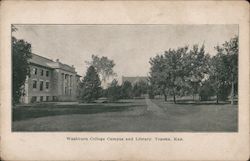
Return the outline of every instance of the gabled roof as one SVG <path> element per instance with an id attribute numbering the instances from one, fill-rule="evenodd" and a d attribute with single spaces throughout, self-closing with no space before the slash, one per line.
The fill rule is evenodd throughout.
<path id="1" fill-rule="evenodd" d="M 64 64 L 58 61 L 60 60 L 57 60 L 56 62 L 52 60 L 36 54 L 32 53 L 32 58 L 28 61 L 32 64 L 48 68 L 55 69 L 60 69 L 71 72 L 76 73 L 75 68 L 72 66 L 66 65 L 68 64 Z"/>
<path id="2" fill-rule="evenodd" d="M 48 64 L 55 62 L 53 60 L 40 56 L 36 54 L 33 54 L 32 52 L 32 57 L 29 61 L 30 63 L 45 67 L 50 68 L 52 68 L 51 65 Z"/>

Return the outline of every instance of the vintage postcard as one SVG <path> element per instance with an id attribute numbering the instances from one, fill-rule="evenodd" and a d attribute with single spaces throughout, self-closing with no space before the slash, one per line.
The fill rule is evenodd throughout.
<path id="1" fill-rule="evenodd" d="M 194 2 L 150 1 L 12 1 L 3 1 L 1 8 L 1 131 L 1 159 L 6 160 L 247 160 L 249 156 L 249 4 L 243 1 Z"/>

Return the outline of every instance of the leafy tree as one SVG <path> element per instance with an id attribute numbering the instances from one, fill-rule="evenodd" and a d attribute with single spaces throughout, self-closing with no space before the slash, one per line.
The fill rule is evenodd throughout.
<path id="1" fill-rule="evenodd" d="M 133 87 L 133 96 L 136 97 L 140 97 L 141 95 L 140 90 L 138 84 L 139 83 L 135 83 Z"/>
<path id="2" fill-rule="evenodd" d="M 167 52 L 166 50 L 164 56 L 165 60 L 165 64 L 166 68 L 164 69 L 165 73 L 165 75 L 168 75 L 168 89 L 171 91 L 169 92 L 173 97 L 174 103 L 176 103 L 176 95 L 180 95 L 181 94 L 181 90 L 180 89 L 186 85 L 185 82 L 184 78 L 188 76 L 188 74 L 190 73 L 186 72 L 186 69 L 184 63 L 186 61 L 188 48 L 186 45 L 185 47 L 181 47 L 176 49 L 176 50 L 169 49 Z"/>
<path id="3" fill-rule="evenodd" d="M 148 94 L 150 99 L 154 99 L 156 94 L 155 89 L 153 85 L 149 85 L 148 88 Z"/>
<path id="4" fill-rule="evenodd" d="M 32 58 L 31 49 L 31 44 L 23 40 L 19 40 L 12 36 L 12 100 L 13 104 L 15 104 L 19 103 L 20 97 L 25 94 L 24 87 L 25 81 L 28 75 L 29 76 L 30 75 L 29 60 L 30 59 Z M 17 27 L 16 29 L 14 26 L 12 26 L 12 30 L 13 32 L 17 31 Z"/>
<path id="5" fill-rule="evenodd" d="M 142 80 L 138 82 L 138 84 L 140 91 L 141 94 L 147 94 L 148 86 L 148 85 L 146 81 L 142 81 Z"/>
<path id="6" fill-rule="evenodd" d="M 168 90 L 166 89 L 170 87 L 170 77 L 169 73 L 166 72 L 167 68 L 167 66 L 165 62 L 165 59 L 163 55 L 157 55 L 156 57 L 152 58 L 151 57 L 149 62 L 151 66 L 149 74 L 150 74 L 149 79 L 151 86 L 151 90 L 158 91 L 164 95 L 165 101 L 167 101 L 167 96 Z M 152 91 L 151 94 L 153 94 Z"/>
<path id="7" fill-rule="evenodd" d="M 217 53 L 211 60 L 210 65 L 210 76 L 209 78 L 213 84 L 216 92 L 217 100 L 217 104 L 219 100 L 226 100 L 231 90 L 231 103 L 232 105 L 234 102 L 234 98 L 235 92 L 237 92 L 237 90 L 235 91 L 235 87 L 237 89 L 238 71 L 238 37 L 233 37 L 230 41 L 226 41 L 222 46 L 217 45 L 214 49 L 218 52 Z M 231 89 L 230 88 L 231 85 Z"/>
<path id="8" fill-rule="evenodd" d="M 225 50 L 226 59 L 225 64 L 228 68 L 228 78 L 230 82 L 229 84 L 231 85 L 231 104 L 234 104 L 235 86 L 236 85 L 238 84 L 238 36 L 236 36 L 231 39 L 229 40 L 231 41 L 227 41 L 223 44 L 224 52 Z"/>
<path id="9" fill-rule="evenodd" d="M 173 96 L 174 103 L 176 103 L 176 96 L 182 96 L 192 94 L 194 100 L 194 96 L 199 93 L 201 99 L 204 100 L 209 99 L 214 93 L 217 98 L 217 104 L 219 100 L 226 100 L 231 90 L 231 102 L 233 105 L 233 97 L 237 94 L 238 84 L 237 79 L 238 81 L 238 37 L 234 37 L 229 41 L 227 41 L 220 46 L 215 47 L 217 54 L 211 58 L 208 54 L 205 53 L 205 47 L 203 44 L 200 48 L 198 45 L 194 45 L 189 51 L 187 46 L 176 48 L 178 49 L 168 49 L 164 54 L 155 56 L 154 58 L 151 58 L 149 62 L 151 66 L 149 79 L 150 81 L 150 90 L 155 90 L 160 90 L 164 97 L 167 102 L 167 96 L 169 95 Z M 151 95 L 153 92 L 151 91 Z"/>
<path id="10" fill-rule="evenodd" d="M 109 77 L 117 75 L 116 74 L 113 70 L 113 69 L 115 65 L 114 61 L 110 59 L 107 57 L 99 57 L 96 55 L 92 55 L 92 60 L 90 62 L 86 61 L 87 64 L 92 66 L 95 67 L 95 68 L 97 72 L 101 78 L 102 82 L 105 84 L 108 78 L 109 80 Z"/>
<path id="11" fill-rule="evenodd" d="M 211 83 L 211 84 L 215 90 L 216 98 L 216 102 L 217 104 L 219 102 L 219 98 L 224 98 L 221 95 L 221 94 L 220 90 L 224 88 L 222 87 L 225 86 L 226 80 L 227 79 L 226 76 L 227 72 L 226 71 L 226 67 L 223 63 L 222 58 L 222 50 L 218 45 L 216 49 L 218 51 L 217 55 L 213 56 L 210 62 L 210 70 L 209 79 Z"/>
<path id="12" fill-rule="evenodd" d="M 195 44 L 192 49 L 188 52 L 188 46 L 180 47 L 176 49 L 170 49 L 165 51 L 164 55 L 158 55 L 154 58 L 150 59 L 151 68 L 150 69 L 150 80 L 151 84 L 161 90 L 164 95 L 166 102 L 167 100 L 167 95 L 172 95 L 173 97 L 174 103 L 176 103 L 176 95 L 181 96 L 192 94 L 193 96 L 198 93 L 202 83 L 205 79 L 206 75 L 208 75 L 209 68 L 208 63 L 210 59 L 209 55 L 205 54 L 204 45 L 200 48 Z"/>
<path id="13" fill-rule="evenodd" d="M 201 101 L 205 101 L 210 100 L 211 97 L 214 96 L 215 90 L 213 88 L 213 86 L 212 86 L 210 81 L 208 80 L 207 80 L 203 82 L 201 87 L 199 91 L 199 94 Z"/>
<path id="14" fill-rule="evenodd" d="M 121 97 L 127 99 L 128 99 L 133 97 L 132 93 L 133 93 L 132 89 L 133 90 L 132 84 L 128 81 L 126 81 L 122 84 L 121 89 Z"/>
<path id="15" fill-rule="evenodd" d="M 148 85 L 145 81 L 138 81 L 140 82 L 136 82 L 133 87 L 133 91 L 134 97 L 142 97 L 140 96 L 147 93 Z"/>
<path id="16" fill-rule="evenodd" d="M 82 101 L 87 102 L 91 102 L 99 98 L 101 94 L 101 82 L 98 74 L 96 70 L 93 66 L 90 66 L 88 69 L 86 74 L 83 80 L 82 81 L 80 86 L 81 90 L 81 95 L 80 97 Z"/>
<path id="17" fill-rule="evenodd" d="M 187 71 L 189 74 L 188 78 L 186 78 L 187 83 L 188 81 L 189 91 L 193 96 L 193 101 L 196 94 L 198 94 L 202 84 L 202 81 L 204 81 L 206 76 L 207 76 L 209 69 L 208 62 L 210 58 L 211 57 L 207 54 L 205 54 L 205 48 L 204 43 L 201 47 L 200 49 L 198 45 L 193 45 L 193 48 L 189 51 L 188 55 L 188 59 L 186 59 L 186 65 L 185 67 Z"/>
<path id="18" fill-rule="evenodd" d="M 115 78 L 111 83 L 109 87 L 107 89 L 107 96 L 109 101 L 113 102 L 119 100 L 121 97 L 121 87 L 119 85 L 117 80 Z"/>

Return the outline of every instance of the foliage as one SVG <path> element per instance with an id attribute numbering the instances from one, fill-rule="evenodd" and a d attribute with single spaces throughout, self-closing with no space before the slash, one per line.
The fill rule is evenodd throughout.
<path id="1" fill-rule="evenodd" d="M 201 101 L 206 101 L 210 100 L 213 95 L 214 97 L 215 92 L 213 88 L 213 87 L 209 81 L 205 81 L 205 83 L 204 81 L 199 91 L 199 94 Z"/>
<path id="2" fill-rule="evenodd" d="M 107 89 L 107 96 L 109 101 L 113 102 L 119 100 L 121 97 L 121 86 L 119 86 L 118 82 L 115 78 L 111 83 L 109 87 Z"/>
<path id="3" fill-rule="evenodd" d="M 188 68 L 188 72 L 189 74 L 186 80 L 188 84 L 188 93 L 192 94 L 194 99 L 195 93 L 196 95 L 199 91 L 201 87 L 202 83 L 205 79 L 205 78 L 209 71 L 208 60 L 209 62 L 210 56 L 207 54 L 205 54 L 205 48 L 204 43 L 199 50 L 199 46 L 197 44 L 192 46 L 194 47 L 189 51 L 188 58 L 187 60 L 186 58 L 186 68 Z"/>
<path id="4" fill-rule="evenodd" d="M 149 62 L 151 66 L 150 70 L 150 74 L 149 81 L 150 79 L 151 90 L 161 91 L 159 92 L 164 95 L 166 102 L 168 95 L 173 96 L 174 103 L 176 100 L 175 96 L 179 96 L 192 95 L 199 94 L 202 100 L 206 100 L 213 95 L 217 95 L 217 102 L 220 100 L 226 100 L 231 91 L 231 102 L 233 102 L 233 97 L 237 94 L 238 84 L 238 38 L 237 36 L 222 44 L 221 46 L 216 46 L 215 48 L 217 52 L 216 56 L 211 57 L 205 53 L 205 47 L 204 43 L 200 48 L 197 44 L 193 45 L 191 49 L 188 49 L 188 46 L 180 47 L 176 49 L 168 49 L 164 54 L 155 56 L 156 57 L 151 58 Z M 151 91 L 151 94 L 154 95 L 154 92 Z"/>
<path id="5" fill-rule="evenodd" d="M 98 74 L 96 70 L 93 66 L 90 66 L 88 69 L 86 74 L 80 85 L 81 91 L 80 99 L 84 102 L 91 102 L 99 98 L 101 94 L 101 82 Z"/>
<path id="6" fill-rule="evenodd" d="M 217 102 L 220 100 L 226 100 L 230 93 L 231 91 L 231 102 L 233 105 L 233 100 L 235 93 L 236 92 L 237 94 L 237 90 L 235 91 L 235 85 L 237 89 L 238 79 L 238 37 L 234 37 L 229 41 L 227 41 L 220 46 L 216 46 L 215 49 L 217 51 L 217 55 L 216 55 L 211 59 L 210 66 L 210 75 L 209 79 L 210 79 L 213 85 L 216 90 Z"/>
<path id="7" fill-rule="evenodd" d="M 143 81 L 138 81 L 140 82 L 136 82 L 133 87 L 133 93 L 134 97 L 141 97 L 142 95 L 147 93 L 147 91 L 148 87 L 147 82 Z"/>
<path id="8" fill-rule="evenodd" d="M 151 66 L 150 71 L 150 75 L 149 80 L 152 86 L 151 88 L 155 91 L 157 90 L 161 92 L 160 93 L 164 94 L 166 101 L 166 91 L 165 89 L 170 86 L 170 85 L 169 81 L 170 77 L 167 73 L 165 73 L 166 68 L 166 64 L 163 55 L 157 55 L 156 57 L 152 58 L 151 58 L 149 62 Z"/>
<path id="9" fill-rule="evenodd" d="M 236 36 L 231 39 L 229 40 L 231 41 L 226 41 L 223 45 L 224 50 L 227 58 L 225 62 L 225 64 L 228 68 L 228 78 L 230 82 L 231 90 L 231 104 L 235 103 L 234 102 L 235 90 L 234 86 L 238 84 L 238 50 L 238 42 L 239 44 L 238 36 Z"/>
<path id="10" fill-rule="evenodd" d="M 185 63 L 187 59 L 187 54 L 188 48 L 186 45 L 185 47 L 177 48 L 176 50 L 172 49 L 165 51 L 164 55 L 158 55 L 154 58 L 151 58 L 150 61 L 151 67 L 150 72 L 150 76 L 151 84 L 156 85 L 160 88 L 165 97 L 165 101 L 167 95 L 170 94 L 174 97 L 174 102 L 176 102 L 176 98 L 175 100 L 176 95 L 181 94 L 181 90 L 186 85 L 182 82 L 185 82 L 184 79 L 187 75 L 186 68 L 187 70 Z"/>
<path id="11" fill-rule="evenodd" d="M 95 68 L 97 72 L 101 78 L 102 81 L 105 82 L 106 82 L 107 79 L 112 76 L 115 76 L 116 74 L 113 70 L 113 69 L 115 65 L 114 61 L 110 59 L 107 57 L 99 57 L 96 55 L 92 55 L 92 61 L 88 62 L 87 60 L 86 62 L 87 64 L 92 66 L 95 67 Z"/>
<path id="12" fill-rule="evenodd" d="M 29 76 L 30 75 L 29 62 L 28 60 L 31 59 L 32 56 L 31 51 L 31 44 L 23 40 L 19 40 L 12 36 L 12 96 L 13 94 L 12 99 L 13 104 L 15 104 L 19 103 L 20 97 L 25 94 L 24 87 L 25 81 L 28 75 Z M 17 29 L 13 27 L 12 26 L 12 31 L 16 31 Z"/>
<path id="13" fill-rule="evenodd" d="M 132 84 L 128 81 L 126 81 L 122 84 L 121 89 L 121 97 L 124 99 L 128 99 L 133 97 L 133 89 Z"/>
<path id="14" fill-rule="evenodd" d="M 154 99 L 156 97 L 154 96 L 158 94 L 154 91 L 157 91 L 155 90 L 153 85 L 148 85 L 148 94 L 150 99 Z"/>

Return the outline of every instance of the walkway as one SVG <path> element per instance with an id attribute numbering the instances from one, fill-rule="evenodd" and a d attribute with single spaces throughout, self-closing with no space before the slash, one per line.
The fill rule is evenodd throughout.
<path id="1" fill-rule="evenodd" d="M 147 111 L 149 111 L 156 115 L 161 116 L 165 116 L 164 110 L 151 101 L 149 98 L 147 98 L 145 99 L 147 106 Z"/>

